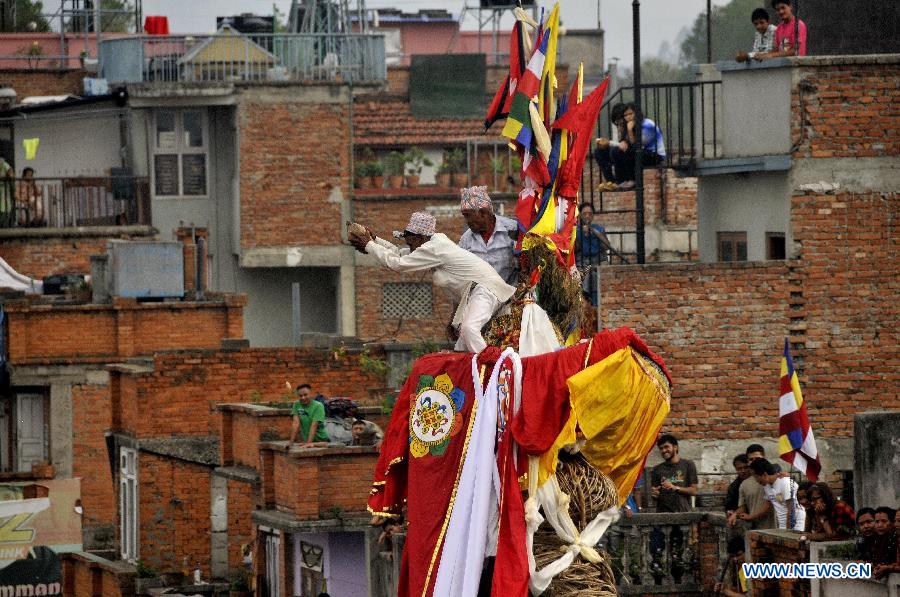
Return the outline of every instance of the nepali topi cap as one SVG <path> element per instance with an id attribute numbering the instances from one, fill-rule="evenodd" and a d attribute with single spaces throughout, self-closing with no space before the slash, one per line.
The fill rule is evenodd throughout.
<path id="1" fill-rule="evenodd" d="M 487 192 L 487 186 L 473 186 L 460 189 L 461 201 L 460 210 L 476 210 L 484 208 L 492 211 L 493 206 L 490 198 Z"/>
<path id="2" fill-rule="evenodd" d="M 411 235 L 431 236 L 435 234 L 436 228 L 436 220 L 434 216 L 425 212 L 415 212 L 411 214 L 409 222 L 403 231 L 393 231 L 394 238 L 402 238 Z"/>

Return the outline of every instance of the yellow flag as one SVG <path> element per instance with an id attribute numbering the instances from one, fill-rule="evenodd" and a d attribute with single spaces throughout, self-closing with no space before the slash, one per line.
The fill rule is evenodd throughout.
<path id="1" fill-rule="evenodd" d="M 40 142 L 40 138 L 31 138 L 29 139 L 23 139 L 23 145 L 25 152 L 25 160 L 34 160 L 36 157 L 37 150 Z"/>

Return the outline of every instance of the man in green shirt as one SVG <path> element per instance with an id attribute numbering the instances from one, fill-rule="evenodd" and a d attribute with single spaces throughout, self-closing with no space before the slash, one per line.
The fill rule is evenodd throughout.
<path id="1" fill-rule="evenodd" d="M 310 384 L 302 384 L 297 388 L 298 400 L 292 406 L 291 412 L 292 418 L 292 429 L 289 446 L 295 444 L 299 431 L 301 447 L 316 447 L 328 445 L 329 437 L 324 427 L 325 415 L 324 405 L 313 398 L 312 390 Z"/>

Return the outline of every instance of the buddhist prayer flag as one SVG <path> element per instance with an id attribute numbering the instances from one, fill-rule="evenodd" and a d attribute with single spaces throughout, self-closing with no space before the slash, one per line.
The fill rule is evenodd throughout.
<path id="1" fill-rule="evenodd" d="M 510 65 L 509 72 L 498 89 L 488 111 L 485 121 L 485 130 L 489 129 L 496 121 L 508 115 L 520 80 L 525 69 L 525 53 L 523 41 L 523 23 L 517 20 L 513 26 L 510 37 Z"/>
<path id="2" fill-rule="evenodd" d="M 816 482 L 821 466 L 813 433 L 809 422 L 806 405 L 803 399 L 797 374 L 794 369 L 787 338 L 786 337 L 781 365 L 780 387 L 781 391 L 780 403 L 779 442 L 780 457 L 806 475 L 810 481 Z"/>

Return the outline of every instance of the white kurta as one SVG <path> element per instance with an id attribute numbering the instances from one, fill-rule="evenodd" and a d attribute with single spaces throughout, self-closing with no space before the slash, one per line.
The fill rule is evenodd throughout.
<path id="1" fill-rule="evenodd" d="M 436 233 L 426 242 L 415 250 L 404 254 L 396 245 L 379 238 L 366 244 L 365 250 L 386 267 L 396 272 L 409 272 L 433 270 L 434 283 L 445 291 L 457 304 L 467 298 L 459 328 L 460 339 L 456 349 L 479 353 L 486 345 L 481 335 L 481 328 L 491 317 L 515 293 L 515 288 L 506 283 L 486 261 L 458 246 L 442 233 Z"/>

